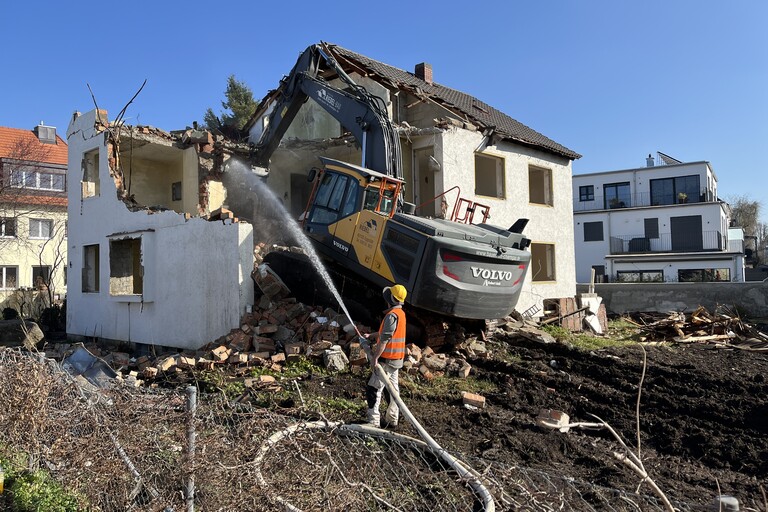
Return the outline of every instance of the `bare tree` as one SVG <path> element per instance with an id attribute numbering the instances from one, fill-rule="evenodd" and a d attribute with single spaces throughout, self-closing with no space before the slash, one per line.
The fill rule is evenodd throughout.
<path id="1" fill-rule="evenodd" d="M 744 195 L 729 197 L 728 201 L 731 211 L 731 218 L 730 225 L 734 227 L 742 227 L 745 237 L 745 249 L 749 249 L 752 253 L 753 261 L 758 255 L 760 246 L 757 240 L 757 235 L 761 205 L 759 201 L 753 200 Z"/>

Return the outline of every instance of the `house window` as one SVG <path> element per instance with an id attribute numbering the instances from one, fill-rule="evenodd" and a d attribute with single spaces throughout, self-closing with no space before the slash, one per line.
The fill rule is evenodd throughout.
<path id="1" fill-rule="evenodd" d="M 617 282 L 663 282 L 664 280 L 663 270 L 644 270 L 642 271 L 617 271 Z"/>
<path id="2" fill-rule="evenodd" d="M 529 169 L 529 203 L 546 205 L 553 206 L 552 180 L 552 173 L 550 169 L 539 168 L 530 166 Z"/>
<path id="3" fill-rule="evenodd" d="M 583 202 L 590 201 L 594 200 L 594 185 L 588 185 L 586 186 L 579 186 L 579 200 Z"/>
<path id="4" fill-rule="evenodd" d="M 666 205 L 686 203 L 699 202 L 700 194 L 699 175 L 691 175 L 685 176 L 650 180 L 651 200 L 651 205 Z"/>
<path id="5" fill-rule="evenodd" d="M 18 272 L 17 267 L 11 266 L 1 266 L 0 269 L 0 288 L 5 289 L 16 289 L 18 285 L 18 279 L 17 281 Z"/>
<path id="6" fill-rule="evenodd" d="M 48 286 L 50 278 L 50 274 L 51 266 L 32 266 L 32 286 L 39 290 L 43 289 Z"/>
<path id="7" fill-rule="evenodd" d="M 645 238 L 650 239 L 659 239 L 659 233 L 658 218 L 644 218 L 644 228 Z"/>
<path id="8" fill-rule="evenodd" d="M 0 218 L 0 237 L 4 237 L 11 238 L 16 236 L 16 218 Z"/>
<path id="9" fill-rule="evenodd" d="M 475 194 L 478 195 L 499 198 L 505 198 L 505 193 L 504 161 L 502 158 L 481 154 L 475 154 Z"/>
<path id="10" fill-rule="evenodd" d="M 556 281 L 555 264 L 555 245 L 543 243 L 531 243 L 531 270 L 533 282 L 552 281 Z"/>
<path id="11" fill-rule="evenodd" d="M 110 252 L 109 256 L 110 274 L 110 295 L 139 295 L 143 293 L 143 268 L 141 258 L 141 238 L 130 238 L 128 239 L 110 241 Z"/>
<path id="12" fill-rule="evenodd" d="M 83 157 L 82 164 L 83 178 L 82 176 L 81 186 L 82 198 L 97 196 L 100 194 L 99 173 L 99 149 L 97 148 L 85 153 Z"/>
<path id="13" fill-rule="evenodd" d="M 82 289 L 83 293 L 98 293 L 100 289 L 99 284 L 99 244 L 94 245 L 87 245 L 83 247 Z"/>
<path id="14" fill-rule="evenodd" d="M 28 170 L 15 170 L 11 172 L 10 183 L 12 187 L 56 191 L 65 191 L 65 174 L 50 173 Z"/>
<path id="15" fill-rule="evenodd" d="M 172 200 L 174 201 L 178 201 L 182 200 L 182 182 L 178 181 L 180 182 L 174 182 L 172 185 Z"/>
<path id="16" fill-rule="evenodd" d="M 604 241 L 603 232 L 603 224 L 602 220 L 597 222 L 585 222 L 583 226 L 584 226 L 584 242 L 599 241 Z"/>
<path id="17" fill-rule="evenodd" d="M 730 270 L 727 268 L 709 268 L 705 269 L 682 269 L 678 270 L 678 281 L 683 282 L 702 282 L 725 281 L 730 281 Z"/>
<path id="18" fill-rule="evenodd" d="M 52 220 L 48 219 L 30 219 L 29 228 L 29 237 L 33 239 L 50 239 L 52 236 Z"/>
<path id="19" fill-rule="evenodd" d="M 605 206 L 610 209 L 623 208 L 631 206 L 630 195 L 630 186 L 629 182 L 624 182 L 622 183 L 617 183 L 604 185 L 604 196 Z"/>

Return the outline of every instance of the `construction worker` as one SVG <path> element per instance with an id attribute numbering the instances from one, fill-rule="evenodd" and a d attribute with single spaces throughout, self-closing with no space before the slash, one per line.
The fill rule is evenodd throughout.
<path id="1" fill-rule="evenodd" d="M 406 348 L 406 318 L 402 307 L 407 294 L 405 287 L 397 284 L 383 289 L 383 296 L 389 307 L 386 311 L 378 332 L 366 335 L 367 341 L 371 343 L 371 357 L 370 362 L 373 373 L 367 384 L 366 391 L 367 411 L 366 424 L 381 428 L 379 407 L 381 402 L 382 395 L 385 391 L 385 384 L 375 370 L 377 363 L 382 368 L 396 392 L 399 392 L 398 373 L 403 364 Z M 385 427 L 396 427 L 399 419 L 399 409 L 387 390 L 386 393 L 388 407 L 385 416 Z"/>

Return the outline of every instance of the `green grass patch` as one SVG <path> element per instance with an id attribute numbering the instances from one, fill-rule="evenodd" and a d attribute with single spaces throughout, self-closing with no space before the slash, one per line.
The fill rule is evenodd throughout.
<path id="1" fill-rule="evenodd" d="M 27 455 L 17 452 L 10 452 L 0 445 L 0 460 L 4 473 L 4 492 L 0 501 L 0 505 L 10 506 L 10 510 L 17 512 L 35 512 L 39 511 L 62 512 L 75 512 L 89 508 L 81 506 L 85 501 L 82 497 L 66 489 L 59 483 L 53 479 L 47 471 L 39 470 L 31 472 L 27 470 Z"/>
<path id="2" fill-rule="evenodd" d="M 629 322 L 623 319 L 608 321 L 608 331 L 605 335 L 601 336 L 594 335 L 587 332 L 580 332 L 574 333 L 560 326 L 550 325 L 543 326 L 542 329 L 551 335 L 559 342 L 571 345 L 575 348 L 586 351 L 602 349 L 612 347 L 620 347 L 630 345 L 636 341 L 637 334 L 637 330 L 635 326 Z"/>
<path id="3" fill-rule="evenodd" d="M 430 399 L 438 399 L 454 395 L 460 395 L 463 391 L 479 394 L 486 394 L 498 392 L 498 386 L 494 383 L 484 379 L 479 379 L 471 377 L 465 379 L 450 377 L 437 377 L 429 381 L 422 380 L 400 379 L 400 388 L 402 395 Z"/>

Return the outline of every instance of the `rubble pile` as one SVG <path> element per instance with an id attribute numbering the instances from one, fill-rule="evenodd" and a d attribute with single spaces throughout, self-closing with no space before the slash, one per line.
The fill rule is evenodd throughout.
<path id="1" fill-rule="evenodd" d="M 654 313 L 635 313 L 625 318 L 636 326 L 642 333 L 639 341 L 646 342 L 705 343 L 726 348 L 739 348 L 749 350 L 768 350 L 768 335 L 742 320 L 739 315 L 730 311 L 723 311 L 717 310 L 713 313 L 702 306 L 690 313 L 678 312 L 672 312 L 668 314 Z"/>
<path id="2" fill-rule="evenodd" d="M 171 377 L 191 376 L 195 372 L 224 368 L 231 376 L 244 378 L 246 386 L 274 387 L 279 388 L 268 374 L 252 379 L 254 367 L 279 373 L 292 362 L 305 358 L 331 372 L 363 373 L 369 366 L 358 334 L 371 333 L 371 327 L 359 324 L 351 325 L 346 317 L 331 308 L 311 307 L 297 301 L 275 273 L 266 265 L 261 265 L 254 272 L 254 277 L 263 293 L 258 303 L 242 316 L 240 327 L 197 350 L 135 357 L 126 352 L 104 352 L 95 344 L 86 344 L 84 348 L 115 370 L 118 379 L 134 386 L 151 385 Z M 484 342 L 473 337 L 460 336 L 457 343 L 449 346 L 450 353 L 437 352 L 429 346 L 422 348 L 412 343 L 408 344 L 403 371 L 417 378 L 430 380 L 443 375 L 467 379 L 472 369 L 467 357 L 486 357 L 490 355 Z M 48 347 L 47 356 L 63 361 L 81 345 L 59 344 Z"/>

